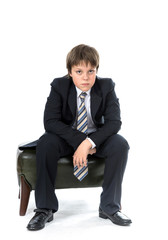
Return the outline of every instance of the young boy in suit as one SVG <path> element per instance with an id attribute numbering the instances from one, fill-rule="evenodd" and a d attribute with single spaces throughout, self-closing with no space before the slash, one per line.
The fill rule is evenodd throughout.
<path id="1" fill-rule="evenodd" d="M 124 226 L 131 225 L 131 220 L 120 211 L 121 193 L 121 189 L 122 181 L 127 161 L 129 146 L 127 142 L 121 135 L 117 134 L 121 127 L 120 110 L 119 102 L 114 89 L 115 83 L 109 78 L 101 78 L 96 75 L 99 67 L 99 55 L 96 49 L 87 45 L 82 44 L 73 48 L 67 55 L 67 65 L 68 75 L 64 77 L 54 79 L 51 85 L 51 91 L 46 103 L 44 115 L 44 125 L 46 133 L 38 140 L 36 148 L 37 174 L 37 181 L 35 193 L 36 204 L 37 208 L 34 216 L 30 221 L 27 227 L 30 230 L 38 230 L 44 228 L 46 223 L 53 220 L 53 213 L 57 212 L 58 208 L 58 201 L 55 192 L 54 185 L 56 177 L 57 162 L 60 157 L 70 154 L 73 156 L 73 162 L 75 169 L 75 174 L 81 181 L 87 174 L 87 158 L 88 154 L 95 154 L 95 156 L 105 158 L 104 182 L 102 186 L 103 190 L 101 196 L 99 210 L 99 217 L 106 219 L 110 219 L 113 223 Z"/>

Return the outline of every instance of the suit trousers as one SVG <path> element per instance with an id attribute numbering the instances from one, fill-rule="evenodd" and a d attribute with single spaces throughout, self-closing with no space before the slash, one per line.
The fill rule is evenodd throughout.
<path id="1" fill-rule="evenodd" d="M 51 133 L 45 133 L 39 140 L 37 144 L 36 151 L 37 180 L 36 184 L 35 195 L 36 207 L 39 208 L 52 209 L 55 213 L 58 209 L 58 201 L 57 197 L 55 193 L 55 182 L 57 171 L 57 162 L 59 158 L 68 155 L 74 154 L 74 149 L 63 140 L 63 139 L 56 135 Z M 118 134 L 114 134 L 105 141 L 97 150 L 95 156 L 105 158 L 104 180 L 102 186 L 103 190 L 100 197 L 100 206 L 105 212 L 109 214 L 113 214 L 120 209 L 121 196 L 122 188 L 122 182 L 125 169 L 127 161 L 128 155 L 129 146 L 127 142 L 122 136 Z"/>

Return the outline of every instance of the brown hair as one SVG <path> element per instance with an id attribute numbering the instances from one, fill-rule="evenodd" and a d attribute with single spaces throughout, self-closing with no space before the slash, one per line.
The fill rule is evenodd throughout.
<path id="1" fill-rule="evenodd" d="M 82 61 L 85 62 L 85 63 L 87 66 L 89 62 L 93 68 L 95 66 L 97 71 L 99 67 L 99 55 L 96 49 L 87 45 L 81 44 L 72 49 L 68 54 L 66 60 L 66 65 L 68 72 L 68 74 L 72 72 L 71 71 L 72 66 L 80 64 Z"/>

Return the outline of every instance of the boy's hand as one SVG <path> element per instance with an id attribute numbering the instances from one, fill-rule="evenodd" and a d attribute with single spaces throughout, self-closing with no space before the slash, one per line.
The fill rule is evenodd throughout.
<path id="1" fill-rule="evenodd" d="M 78 147 L 73 156 L 73 165 L 78 167 L 78 168 L 80 167 L 87 166 L 87 158 L 88 154 L 92 154 L 96 152 L 95 148 L 93 149 L 91 149 L 92 146 L 89 140 L 85 139 Z"/>

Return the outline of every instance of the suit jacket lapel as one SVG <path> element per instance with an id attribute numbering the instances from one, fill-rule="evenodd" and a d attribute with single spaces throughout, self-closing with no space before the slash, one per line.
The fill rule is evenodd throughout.
<path id="1" fill-rule="evenodd" d="M 73 83 L 72 83 L 69 92 L 70 90 L 68 98 L 68 102 L 69 106 L 74 118 L 75 118 L 76 114 L 77 104 L 77 95 L 75 87 Z"/>
<path id="2" fill-rule="evenodd" d="M 102 100 L 102 96 L 101 98 L 97 93 L 96 88 L 96 82 L 95 85 L 92 87 L 91 92 L 91 111 L 92 119 L 95 120 L 95 116 L 98 110 Z"/>

